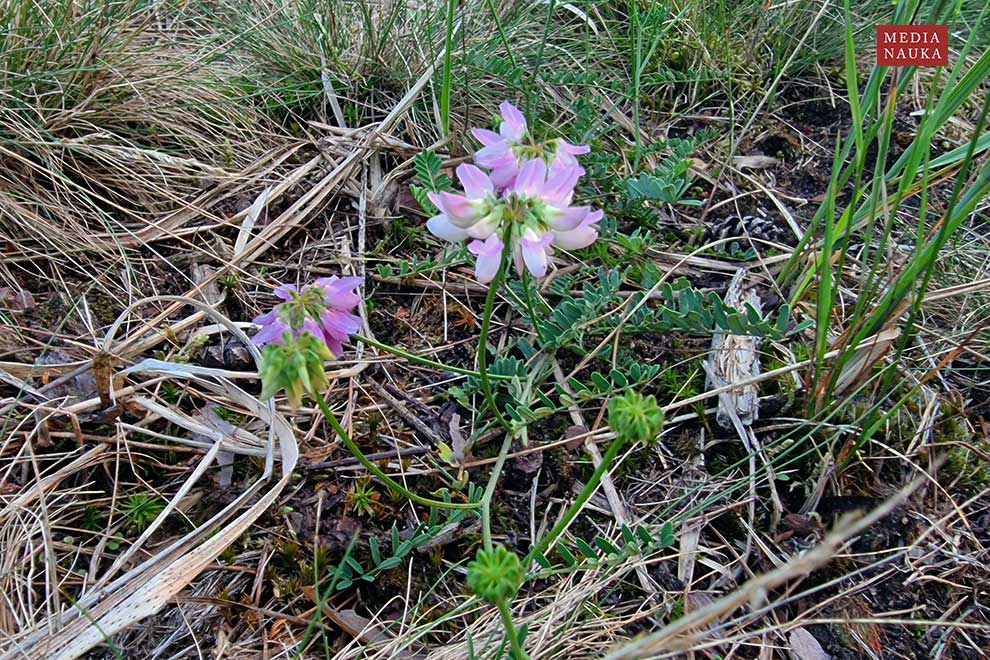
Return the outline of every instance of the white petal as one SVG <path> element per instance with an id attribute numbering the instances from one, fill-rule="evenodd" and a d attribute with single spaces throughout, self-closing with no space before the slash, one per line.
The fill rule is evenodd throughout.
<path id="1" fill-rule="evenodd" d="M 556 232 L 552 244 L 569 250 L 580 249 L 589 246 L 597 240 L 598 234 L 596 227 L 592 225 L 590 226 L 582 226 L 570 231 Z"/>
<path id="2" fill-rule="evenodd" d="M 427 227 L 430 232 L 437 237 L 446 240 L 456 242 L 462 241 L 469 237 L 469 234 L 463 229 L 452 224 L 446 215 L 440 214 L 430 218 L 427 222 Z"/>
<path id="3" fill-rule="evenodd" d="M 519 240 L 523 260 L 528 269 L 534 276 L 538 278 L 542 277 L 546 274 L 548 266 L 548 260 L 545 247 L 542 241 L 531 241 L 524 238 Z"/>

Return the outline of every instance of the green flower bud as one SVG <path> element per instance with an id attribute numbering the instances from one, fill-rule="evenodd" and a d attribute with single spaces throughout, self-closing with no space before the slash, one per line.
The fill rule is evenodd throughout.
<path id="1" fill-rule="evenodd" d="M 521 586 L 524 579 L 524 571 L 521 561 L 514 552 L 501 545 L 494 548 L 491 552 L 481 549 L 477 552 L 476 559 L 468 565 L 467 583 L 473 593 L 486 601 L 493 603 L 505 602 L 511 599 Z"/>
<path id="2" fill-rule="evenodd" d="M 651 444 L 656 440 L 664 424 L 664 414 L 653 395 L 645 397 L 634 391 L 629 391 L 619 397 L 613 398 L 610 404 L 608 422 L 610 427 L 618 436 L 630 441 L 646 444 Z"/>
<path id="3" fill-rule="evenodd" d="M 325 343 L 305 332 L 298 337 L 294 338 L 287 334 L 282 344 L 271 343 L 264 347 L 260 369 L 262 384 L 261 398 L 265 400 L 284 390 L 289 404 L 293 408 L 300 407 L 303 395 L 307 393 L 314 394 L 326 388 L 328 383 L 324 367 L 325 362 L 334 359 Z"/>

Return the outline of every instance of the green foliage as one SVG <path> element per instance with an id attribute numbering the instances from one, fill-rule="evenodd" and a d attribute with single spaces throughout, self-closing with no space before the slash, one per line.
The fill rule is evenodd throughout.
<path id="1" fill-rule="evenodd" d="M 415 170 L 421 185 L 411 185 L 410 190 L 416 200 L 424 210 L 431 215 L 437 213 L 439 209 L 428 199 L 428 193 L 433 192 L 448 191 L 453 188 L 453 183 L 448 174 L 442 172 L 443 163 L 439 156 L 430 150 L 422 150 L 415 158 Z"/>
<path id="2" fill-rule="evenodd" d="M 525 572 L 519 557 L 505 546 L 499 545 L 491 551 L 479 549 L 475 560 L 468 564 L 467 584 L 473 593 L 489 603 L 503 603 L 511 599 L 519 589 L 525 577 Z"/>
<path id="3" fill-rule="evenodd" d="M 221 406 L 216 406 L 214 410 L 218 417 L 231 424 L 237 425 L 245 422 L 246 418 L 243 414 L 234 411 L 228 408 Z"/>
<path id="4" fill-rule="evenodd" d="M 646 364 L 628 358 L 619 362 L 616 368 L 606 373 L 595 371 L 591 373 L 587 382 L 583 382 L 574 377 L 568 381 L 568 385 L 573 393 L 573 398 L 560 383 L 556 385 L 556 390 L 562 404 L 569 406 L 580 406 L 590 401 L 599 400 L 628 388 L 636 387 L 651 382 L 661 374 L 661 365 Z"/>
<path id="5" fill-rule="evenodd" d="M 106 513 L 98 508 L 93 506 L 88 506 L 83 511 L 82 519 L 79 525 L 82 529 L 95 532 L 104 529 L 106 517 Z"/>
<path id="6" fill-rule="evenodd" d="M 636 443 L 649 444 L 654 443 L 664 424 L 664 414 L 653 395 L 645 397 L 635 391 L 627 391 L 622 395 L 611 400 L 609 407 L 608 423 L 617 436 Z"/>
<path id="7" fill-rule="evenodd" d="M 341 591 L 349 588 L 359 581 L 372 582 L 379 573 L 395 569 L 402 565 L 414 551 L 425 546 L 438 536 L 451 525 L 459 523 L 475 513 L 471 510 L 463 509 L 444 509 L 442 513 L 437 508 L 431 508 L 428 522 L 418 525 L 409 537 L 403 540 L 397 527 L 393 526 L 390 535 L 390 549 L 387 553 L 374 536 L 368 536 L 368 547 L 371 563 L 367 568 L 355 557 L 348 552 L 336 569 L 336 589 Z M 481 489 L 469 484 L 468 488 L 469 502 L 479 502 L 481 497 Z M 445 495 L 444 501 L 450 501 L 449 495 Z"/>
<path id="8" fill-rule="evenodd" d="M 626 181 L 626 197 L 631 203 L 648 201 L 695 206 L 702 204 L 699 200 L 688 200 L 682 199 L 692 184 L 690 172 L 692 162 L 689 157 L 704 142 L 714 136 L 714 132 L 702 131 L 690 139 L 678 139 L 649 146 L 643 151 L 647 153 L 665 150 L 671 152 L 652 172 Z"/>
<path id="9" fill-rule="evenodd" d="M 348 503 L 357 514 L 369 517 L 373 517 L 379 504 L 380 494 L 372 488 L 370 478 L 366 477 L 357 481 L 347 496 Z"/>
<path id="10" fill-rule="evenodd" d="M 414 256 L 407 260 L 399 261 L 395 263 L 381 263 L 376 265 L 376 272 L 380 278 L 393 280 L 407 278 L 430 273 L 463 263 L 466 259 L 466 248 L 462 244 L 455 248 L 446 250 L 439 259 L 429 258 L 421 258 Z"/>
<path id="11" fill-rule="evenodd" d="M 694 288 L 686 280 L 682 279 L 673 283 L 665 282 L 658 288 L 663 302 L 655 308 L 644 305 L 626 319 L 622 329 L 627 332 L 663 332 L 676 331 L 698 334 L 728 333 L 732 334 L 768 337 L 776 339 L 800 333 L 809 326 L 811 322 L 805 322 L 789 330 L 791 311 L 789 305 L 781 305 L 774 319 L 771 315 L 764 319 L 756 309 L 747 304 L 743 312 L 727 306 L 715 292 L 704 293 Z M 658 270 L 644 276 L 643 286 L 652 285 L 652 276 L 661 276 Z M 634 307 L 643 300 L 645 294 L 637 293 L 632 296 L 630 302 Z M 615 326 L 619 322 L 616 318 L 603 321 L 602 326 L 606 328 Z"/>
<path id="12" fill-rule="evenodd" d="M 618 565 L 635 556 L 647 556 L 655 552 L 672 547 L 676 540 L 673 524 L 667 521 L 655 532 L 645 525 L 638 525 L 634 530 L 625 524 L 621 526 L 622 545 L 617 545 L 607 538 L 600 535 L 593 537 L 590 543 L 580 538 L 576 538 L 572 547 L 560 541 L 555 548 L 560 563 L 555 563 L 541 553 L 534 558 L 545 569 L 566 570 L 586 569 L 604 565 Z"/>
<path id="13" fill-rule="evenodd" d="M 563 291 L 564 297 L 555 307 L 550 317 L 541 324 L 546 347 L 551 349 L 565 346 L 580 345 L 587 330 L 584 323 L 599 316 L 609 307 L 618 302 L 618 295 L 622 282 L 622 273 L 616 269 L 609 270 L 599 269 L 597 273 L 597 282 L 589 282 L 584 285 L 581 298 L 572 296 L 569 291 Z"/>
<path id="14" fill-rule="evenodd" d="M 644 174 L 637 178 L 628 180 L 627 189 L 628 198 L 632 201 L 657 201 L 672 204 L 680 204 L 692 206 L 701 206 L 701 200 L 687 200 L 683 198 L 690 186 L 691 181 L 689 175 L 690 165 L 689 161 L 680 161 L 670 168 L 654 170 L 653 174 Z"/>
<path id="15" fill-rule="evenodd" d="M 166 504 L 161 498 L 153 495 L 139 493 L 126 497 L 121 505 L 121 512 L 127 520 L 129 525 L 139 532 L 144 531 L 165 508 Z"/>
<path id="16" fill-rule="evenodd" d="M 466 53 L 463 59 L 465 66 L 474 69 L 473 73 L 479 73 L 486 74 L 501 81 L 506 84 L 513 87 L 519 87 L 529 74 L 526 69 L 513 63 L 509 58 L 479 50 L 473 50 Z"/>
<path id="17" fill-rule="evenodd" d="M 627 270 L 598 269 L 596 281 L 585 282 L 580 296 L 573 295 L 569 289 L 575 278 L 566 276 L 557 279 L 550 289 L 562 296 L 547 319 L 539 321 L 546 349 L 554 349 L 562 347 L 581 348 L 585 336 L 602 334 L 616 328 L 621 321 L 623 333 L 667 332 L 674 331 L 696 334 L 726 333 L 777 338 L 803 332 L 808 323 L 789 330 L 791 312 L 789 306 L 783 304 L 774 317 L 763 318 L 751 305 L 742 312 L 726 305 L 715 292 L 704 293 L 692 287 L 686 279 L 681 278 L 673 283 L 665 282 L 659 287 L 660 305 L 654 300 L 641 305 L 646 294 L 637 291 L 627 301 L 618 295 Z M 643 288 L 653 288 L 664 274 L 656 267 L 646 263 L 640 270 Z M 592 323 L 607 311 L 625 303 L 637 310 L 628 315 L 615 314 Z"/>

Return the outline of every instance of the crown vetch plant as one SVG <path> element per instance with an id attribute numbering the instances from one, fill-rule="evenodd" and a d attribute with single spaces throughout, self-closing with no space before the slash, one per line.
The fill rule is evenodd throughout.
<path id="1" fill-rule="evenodd" d="M 509 604 L 525 580 L 525 567 L 552 544 L 567 526 L 559 524 L 536 543 L 524 562 L 509 548 L 493 546 L 490 525 L 492 496 L 512 441 L 513 428 L 505 420 L 493 395 L 488 370 L 486 344 L 495 302 L 510 256 L 523 279 L 527 272 L 538 278 L 546 275 L 553 248 L 580 249 L 595 243 L 603 211 L 573 204 L 576 185 L 585 172 L 576 159 L 590 148 L 560 140 L 534 141 L 522 113 L 509 102 L 500 105 L 502 119 L 498 133 L 478 128 L 472 132 L 482 146 L 475 155 L 475 164 L 462 164 L 455 170 L 463 192 L 448 191 L 449 185 L 434 186 L 428 197 L 440 212 L 428 220 L 428 229 L 441 239 L 465 243 L 476 259 L 475 273 L 479 281 L 493 284 L 488 290 L 479 341 L 478 374 L 488 407 L 507 433 L 481 501 L 457 502 L 420 497 L 393 479 L 365 456 L 336 417 L 323 395 L 328 386 L 324 363 L 342 355 L 344 345 L 361 327 L 361 320 L 351 312 L 359 302 L 360 278 L 325 278 L 303 287 L 280 285 L 274 292 L 282 300 L 273 310 L 253 320 L 261 328 L 252 341 L 264 348 L 260 367 L 264 399 L 285 390 L 289 404 L 298 408 L 305 393 L 312 397 L 341 441 L 372 475 L 413 502 L 437 508 L 477 510 L 482 514 L 484 547 L 469 566 L 467 582 L 473 594 L 497 606 L 510 644 L 510 656 L 518 660 L 528 657 L 523 647 L 524 634 L 514 626 Z M 613 407 L 612 416 L 636 438 L 651 436 L 663 421 L 652 397 L 645 406 L 641 400 L 624 400 Z M 567 522 L 577 515 L 616 456 L 626 437 L 620 433 L 580 495 L 565 515 Z M 355 494 L 366 498 L 363 485 Z"/>
<path id="2" fill-rule="evenodd" d="M 515 107 L 506 102 L 501 105 L 503 119 L 499 133 L 482 129 L 473 129 L 473 133 L 483 146 L 475 155 L 477 165 L 461 164 L 455 172 L 464 190 L 463 194 L 444 191 L 430 193 L 429 198 L 441 212 L 428 220 L 427 227 L 436 237 L 455 242 L 472 239 L 468 246 L 469 251 L 477 257 L 475 273 L 479 282 L 488 283 L 496 276 L 507 244 L 518 272 L 522 273 L 524 268 L 537 278 L 546 274 L 553 245 L 571 250 L 586 247 L 598 239 L 597 225 L 604 213 L 589 206 L 571 206 L 576 184 L 585 171 L 578 165 L 576 156 L 589 152 L 588 146 L 573 145 L 560 139 L 538 144 L 529 139 L 525 119 Z"/>
<path id="3" fill-rule="evenodd" d="M 335 277 L 317 279 L 314 284 L 300 288 L 293 285 L 281 285 L 275 289 L 275 295 L 283 301 L 271 311 L 254 319 L 254 323 L 263 326 L 252 340 L 257 346 L 264 346 L 260 371 L 263 384 L 262 398 L 268 398 L 284 389 L 291 407 L 299 407 L 304 392 L 313 394 L 328 386 L 323 363 L 342 356 L 343 344 L 362 327 L 360 318 L 351 312 L 361 300 L 355 291 L 362 281 L 360 277 L 339 278 Z"/>
<path id="4" fill-rule="evenodd" d="M 280 285 L 274 292 L 282 301 L 271 311 L 254 319 L 254 323 L 263 327 L 251 341 L 264 347 L 260 367 L 262 386 L 261 399 L 268 399 L 284 389 L 290 406 L 297 409 L 306 393 L 313 398 L 331 427 L 354 457 L 370 472 L 385 484 L 414 502 L 427 506 L 451 509 L 476 509 L 477 503 L 458 503 L 427 498 L 415 494 L 390 477 L 365 456 L 332 412 L 324 396 L 328 383 L 324 367 L 326 361 L 341 357 L 344 345 L 361 327 L 361 318 L 351 313 L 361 300 L 356 290 L 363 281 L 360 277 L 318 279 L 312 284 L 301 288 L 291 285 Z"/>

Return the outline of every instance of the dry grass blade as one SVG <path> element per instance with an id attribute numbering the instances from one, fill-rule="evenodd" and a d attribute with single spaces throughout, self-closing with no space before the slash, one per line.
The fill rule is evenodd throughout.
<path id="1" fill-rule="evenodd" d="M 924 479 L 917 479 L 903 488 L 893 497 L 866 515 L 859 518 L 844 519 L 814 548 L 801 557 L 796 558 L 772 572 L 752 578 L 735 591 L 643 638 L 620 646 L 604 656 L 609 660 L 632 660 L 640 658 L 675 654 L 691 650 L 701 637 L 712 635 L 705 627 L 730 614 L 738 608 L 750 602 L 759 603 L 767 597 L 768 592 L 791 580 L 806 576 L 827 562 L 854 536 L 888 515 L 899 504 L 905 500 L 924 483 Z"/>

